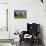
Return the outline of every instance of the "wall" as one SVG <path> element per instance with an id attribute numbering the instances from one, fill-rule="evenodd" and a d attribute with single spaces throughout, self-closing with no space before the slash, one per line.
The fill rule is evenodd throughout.
<path id="1" fill-rule="evenodd" d="M 0 3 L 7 3 L 9 1 L 7 0 L 0 0 Z"/>
<path id="2" fill-rule="evenodd" d="M 46 44 L 46 36 L 45 36 L 45 33 L 46 33 L 46 16 L 45 16 L 45 3 L 43 5 L 40 0 L 18 0 L 16 1 L 16 0 L 11 0 L 9 1 L 9 8 L 10 10 L 9 11 L 10 13 L 9 14 L 10 16 L 9 16 L 9 30 L 11 33 L 10 33 L 11 38 L 13 38 L 13 35 L 15 35 L 13 33 L 18 30 L 19 32 L 23 30 L 25 30 L 28 29 L 26 27 L 27 26 L 27 22 L 32 23 L 34 22 L 34 23 L 40 23 L 42 25 L 42 29 L 43 29 L 43 36 L 44 36 L 44 40 Z M 26 19 L 14 19 L 14 10 L 21 10 L 22 9 L 22 10 L 27 10 L 27 18 Z M 44 1 L 44 2 L 46 2 Z"/>

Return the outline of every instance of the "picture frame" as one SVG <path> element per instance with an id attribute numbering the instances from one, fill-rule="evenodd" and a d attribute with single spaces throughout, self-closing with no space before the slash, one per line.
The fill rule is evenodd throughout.
<path id="1" fill-rule="evenodd" d="M 14 10 L 14 18 L 19 19 L 23 19 L 27 18 L 27 14 L 26 10 Z"/>

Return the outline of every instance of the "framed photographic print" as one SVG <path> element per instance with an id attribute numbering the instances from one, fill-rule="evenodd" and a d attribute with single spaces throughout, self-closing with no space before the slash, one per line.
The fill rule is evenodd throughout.
<path id="1" fill-rule="evenodd" d="M 21 19 L 26 18 L 26 10 L 14 10 L 14 18 Z"/>

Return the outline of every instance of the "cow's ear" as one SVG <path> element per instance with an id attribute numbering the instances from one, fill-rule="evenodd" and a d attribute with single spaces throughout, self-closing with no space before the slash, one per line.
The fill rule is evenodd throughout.
<path id="1" fill-rule="evenodd" d="M 40 1 L 43 3 L 43 0 Z"/>

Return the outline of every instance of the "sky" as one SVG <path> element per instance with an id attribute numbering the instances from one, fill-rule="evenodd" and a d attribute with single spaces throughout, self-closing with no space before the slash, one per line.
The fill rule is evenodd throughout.
<path id="1" fill-rule="evenodd" d="M 22 12 L 26 13 L 26 10 L 15 10 L 14 12 L 18 13 L 22 13 Z"/>

